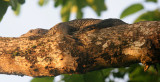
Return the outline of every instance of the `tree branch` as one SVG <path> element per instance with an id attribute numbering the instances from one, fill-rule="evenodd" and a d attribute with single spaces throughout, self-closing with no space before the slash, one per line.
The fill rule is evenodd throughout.
<path id="1" fill-rule="evenodd" d="M 30 76 L 55 76 L 61 74 L 70 74 L 77 73 L 75 74 L 85 73 L 90 71 L 102 69 L 112 67 L 127 67 L 131 65 L 136 63 L 140 63 L 140 62 L 146 66 L 145 70 L 152 64 L 160 63 L 160 22 L 156 21 L 149 21 L 147 22 L 141 22 L 133 24 L 127 24 L 105 28 L 88 30 L 84 32 L 80 32 L 81 30 L 77 31 L 73 34 L 69 35 L 57 34 L 49 35 L 47 34 L 48 30 L 43 29 L 33 30 L 24 35 L 20 37 L 0 37 L 0 73 L 5 74 L 27 75 Z M 50 31 L 53 29 L 49 30 Z"/>

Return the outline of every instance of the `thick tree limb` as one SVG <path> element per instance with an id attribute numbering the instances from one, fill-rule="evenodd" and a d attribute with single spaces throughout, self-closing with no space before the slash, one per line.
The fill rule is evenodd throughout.
<path id="1" fill-rule="evenodd" d="M 107 28 L 97 29 L 88 30 L 84 32 L 76 31 L 75 34 L 70 35 L 56 34 L 51 35 L 47 36 L 47 30 L 42 29 L 40 30 L 44 32 L 41 34 L 36 34 L 37 30 L 34 35 L 31 33 L 27 35 L 23 35 L 20 37 L 15 38 L 13 37 L 0 37 L 0 73 L 9 74 L 13 74 L 33 76 L 53 76 L 61 74 L 85 73 L 89 71 L 97 70 L 105 68 L 114 67 L 126 67 L 136 63 L 140 63 L 140 62 L 146 66 L 146 68 L 153 64 L 160 63 L 160 21 L 149 21 L 147 22 L 141 22 L 134 24 L 126 24 Z"/>

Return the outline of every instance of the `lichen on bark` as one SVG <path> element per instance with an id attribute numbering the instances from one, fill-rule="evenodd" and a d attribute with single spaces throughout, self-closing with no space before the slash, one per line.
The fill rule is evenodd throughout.
<path id="1" fill-rule="evenodd" d="M 36 29 L 28 32 L 28 36 L 26 33 L 20 37 L 0 37 L 0 73 L 9 74 L 25 75 L 32 76 L 55 76 L 61 74 L 70 74 L 77 73 L 75 74 L 85 73 L 90 71 L 102 69 L 112 67 L 127 67 L 131 65 L 131 64 L 140 63 L 144 64 L 146 66 L 145 71 L 149 66 L 160 62 L 160 23 L 159 21 L 148 21 L 144 22 L 141 22 L 133 24 L 126 24 L 98 29 L 94 29 L 88 30 L 84 32 L 81 30 L 76 31 L 70 35 L 65 35 L 57 33 L 52 35 L 48 33 L 53 29 L 47 30 L 43 29 Z"/>

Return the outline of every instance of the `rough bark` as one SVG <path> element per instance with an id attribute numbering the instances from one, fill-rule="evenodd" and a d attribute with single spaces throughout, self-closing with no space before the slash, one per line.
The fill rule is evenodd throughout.
<path id="1" fill-rule="evenodd" d="M 152 64 L 160 63 L 160 21 L 149 21 L 147 22 L 141 22 L 133 24 L 127 24 L 116 26 L 98 29 L 93 29 L 82 32 L 80 30 L 71 35 L 55 34 L 51 35 L 47 35 L 48 30 L 42 29 L 37 30 L 39 31 L 29 32 L 19 37 L 0 37 L 0 73 L 5 74 L 27 75 L 30 76 L 55 76 L 61 74 L 71 74 L 75 73 L 78 74 L 85 73 L 90 71 L 102 69 L 112 67 L 127 67 L 133 64 L 137 63 L 141 63 L 146 66 L 145 70 Z"/>

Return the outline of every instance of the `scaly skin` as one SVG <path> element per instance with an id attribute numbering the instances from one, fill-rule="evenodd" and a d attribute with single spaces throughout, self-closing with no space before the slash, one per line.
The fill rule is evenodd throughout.
<path id="1" fill-rule="evenodd" d="M 48 36 L 53 35 L 58 33 L 58 34 L 66 36 L 67 35 L 72 35 L 72 34 L 76 32 L 74 31 L 78 31 L 78 33 L 82 33 L 88 31 L 88 30 L 97 29 L 105 28 L 119 25 L 124 24 L 128 24 L 124 22 L 119 19 L 107 19 L 103 20 L 99 19 L 76 19 L 71 21 L 59 23 L 57 24 L 49 30 L 43 29 L 39 29 L 41 28 L 31 30 L 25 34 L 20 37 L 29 37 L 34 39 L 36 37 L 42 35 L 46 35 Z"/>
<path id="2" fill-rule="evenodd" d="M 99 19 L 75 19 L 77 20 L 73 20 L 68 22 L 63 22 L 56 25 L 49 30 L 48 35 L 52 35 L 58 33 L 66 35 L 70 34 L 69 35 L 73 34 L 73 32 L 81 30 L 82 32 L 85 31 L 98 28 L 104 28 L 108 27 L 115 26 L 123 24 L 128 24 L 124 22 L 119 19 L 107 19 L 103 20 Z"/>
<path id="3" fill-rule="evenodd" d="M 103 20 L 97 19 L 77 19 L 75 20 L 74 20 L 66 22 L 59 23 L 57 24 L 49 30 L 48 35 L 52 35 L 56 33 L 65 34 L 63 35 L 71 34 L 75 31 L 77 31 L 86 27 L 87 26 L 91 25 L 96 24 L 102 21 Z"/>

